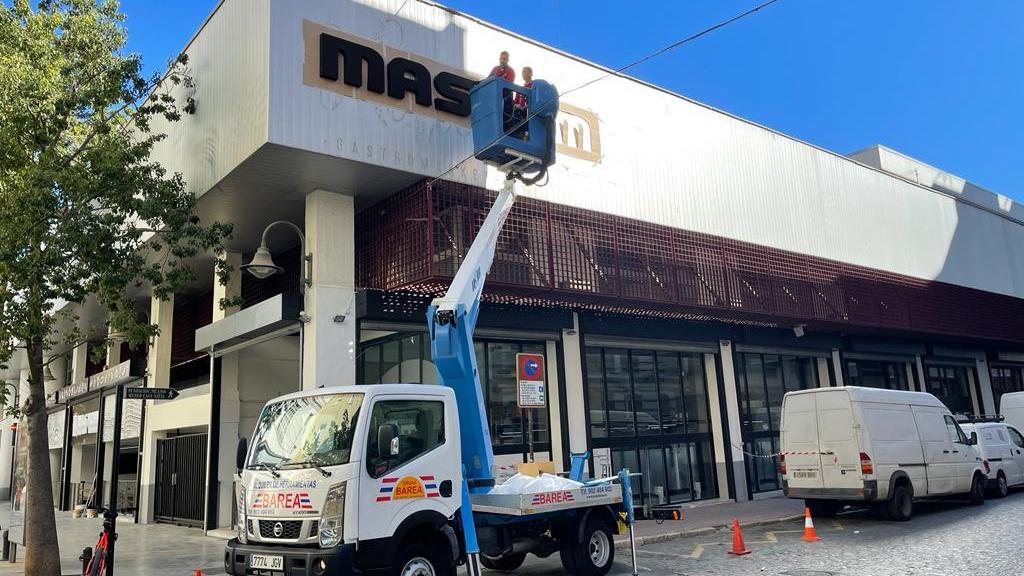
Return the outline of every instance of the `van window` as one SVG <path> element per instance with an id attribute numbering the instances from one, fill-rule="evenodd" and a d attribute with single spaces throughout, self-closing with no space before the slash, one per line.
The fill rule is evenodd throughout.
<path id="1" fill-rule="evenodd" d="M 1011 440 L 1014 445 L 1020 448 L 1024 448 L 1024 437 L 1016 429 L 1012 428 L 1008 428 L 1009 435 Z"/>
<path id="2" fill-rule="evenodd" d="M 1001 443 L 1005 444 L 1008 443 L 1008 437 L 1006 431 L 1002 428 L 998 428 L 997 433 L 1001 441 Z"/>
<path id="3" fill-rule="evenodd" d="M 444 417 L 444 403 L 435 401 L 390 400 L 377 402 L 374 406 L 370 421 L 367 446 L 367 469 L 373 478 L 377 478 L 413 459 L 442 445 L 445 443 Z M 384 459 L 379 453 L 377 441 L 379 427 L 384 424 L 395 424 L 398 429 L 399 454 Z"/>
<path id="4" fill-rule="evenodd" d="M 1000 443 L 996 441 L 996 435 L 992 429 L 981 429 L 981 437 L 985 444 L 989 445 L 994 444 Z"/>
<path id="5" fill-rule="evenodd" d="M 968 440 L 965 434 L 959 426 L 951 416 L 944 416 L 948 433 L 952 443 L 968 444 Z"/>

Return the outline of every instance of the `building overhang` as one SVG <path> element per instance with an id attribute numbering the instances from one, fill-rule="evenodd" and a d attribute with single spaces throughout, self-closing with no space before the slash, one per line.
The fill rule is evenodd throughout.
<path id="1" fill-rule="evenodd" d="M 300 325 L 301 297 L 294 294 L 279 294 L 264 301 L 200 328 L 195 333 L 195 351 L 206 351 L 215 356 L 268 338 L 298 330 Z"/>

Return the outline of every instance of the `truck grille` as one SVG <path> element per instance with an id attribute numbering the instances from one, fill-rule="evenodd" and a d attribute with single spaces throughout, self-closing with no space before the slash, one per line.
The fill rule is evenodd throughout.
<path id="1" fill-rule="evenodd" d="M 259 527 L 260 537 L 263 539 L 299 539 L 302 525 L 302 520 L 294 521 L 259 520 Z M 275 525 L 281 524 L 280 534 L 275 534 Z"/>
<path id="2" fill-rule="evenodd" d="M 310 524 L 309 537 L 312 538 L 318 536 L 318 520 L 312 520 Z"/>

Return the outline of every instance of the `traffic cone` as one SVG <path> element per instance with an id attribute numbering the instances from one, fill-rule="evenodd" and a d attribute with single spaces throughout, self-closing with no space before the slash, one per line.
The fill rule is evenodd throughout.
<path id="1" fill-rule="evenodd" d="M 806 542 L 813 542 L 821 540 L 821 538 L 817 537 L 814 527 L 813 522 L 809 508 L 805 506 L 805 520 L 804 533 L 801 539 Z"/>
<path id="2" fill-rule="evenodd" d="M 201 569 L 197 568 L 195 571 L 193 576 L 203 576 Z"/>
<path id="3" fill-rule="evenodd" d="M 733 540 L 732 549 L 728 550 L 727 553 L 733 555 L 745 555 L 750 553 L 751 551 L 745 547 L 745 546 L 738 520 L 734 518 L 733 527 Z"/>

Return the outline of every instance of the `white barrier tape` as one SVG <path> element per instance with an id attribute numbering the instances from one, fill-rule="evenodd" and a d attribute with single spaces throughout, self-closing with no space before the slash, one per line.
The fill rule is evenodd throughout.
<path id="1" fill-rule="evenodd" d="M 756 458 L 777 458 L 781 456 L 800 455 L 834 455 L 834 451 L 783 451 L 778 453 L 766 454 L 759 454 L 748 452 L 740 446 L 733 444 L 733 447 L 739 450 L 745 455 Z"/>

